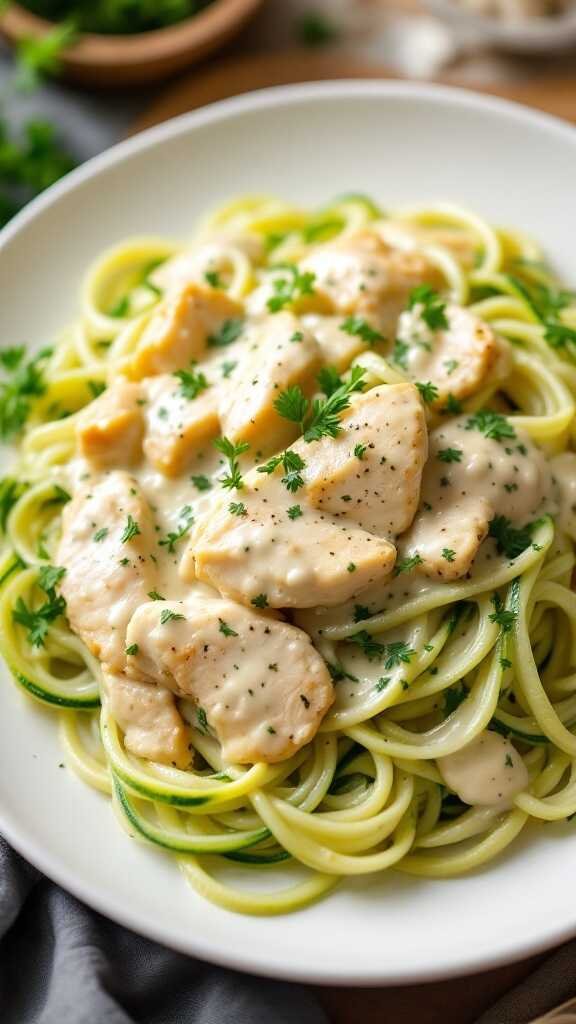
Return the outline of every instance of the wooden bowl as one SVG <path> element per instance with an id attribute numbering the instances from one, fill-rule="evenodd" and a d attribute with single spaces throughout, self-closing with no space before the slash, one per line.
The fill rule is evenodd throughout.
<path id="1" fill-rule="evenodd" d="M 264 0 L 215 0 L 209 6 L 196 15 L 167 28 L 129 35 L 111 35 L 83 33 L 79 41 L 68 49 L 62 58 L 62 74 L 69 80 L 101 88 L 142 84 L 166 78 L 223 46 L 243 25 Z M 35 15 L 16 3 L 11 3 L 0 19 L 0 32 L 11 42 L 16 42 L 24 37 L 35 37 L 43 35 L 54 27 L 53 23 Z"/>

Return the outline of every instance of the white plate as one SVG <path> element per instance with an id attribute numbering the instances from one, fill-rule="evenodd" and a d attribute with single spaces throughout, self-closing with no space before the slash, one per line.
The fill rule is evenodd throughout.
<path id="1" fill-rule="evenodd" d="M 44 343 L 76 313 L 81 272 L 102 248 L 131 234 L 161 232 L 184 237 L 202 212 L 228 197 L 246 191 L 270 191 L 298 202 L 315 204 L 348 190 L 371 192 L 382 203 L 443 198 L 467 204 L 494 221 L 518 226 L 542 239 L 569 281 L 576 282 L 574 234 L 574 183 L 576 179 L 576 132 L 563 124 L 513 105 L 447 89 L 383 82 L 342 82 L 277 89 L 241 97 L 179 119 L 124 143 L 81 169 L 31 205 L 5 230 L 0 243 L 0 344 Z M 269 919 L 241 917 L 210 906 L 188 889 L 171 859 L 128 838 L 118 827 L 108 802 L 58 766 L 61 759 L 53 717 L 21 696 L 3 671 L 0 693 L 0 830 L 30 861 L 97 910 L 174 948 L 238 968 L 293 979 L 335 983 L 384 984 L 419 981 L 485 968 L 535 952 L 576 932 L 576 900 L 572 900 L 576 841 L 576 825 L 533 830 L 498 861 L 468 877 L 447 881 L 408 880 L 396 874 L 350 882 L 319 904 L 291 916 Z"/>

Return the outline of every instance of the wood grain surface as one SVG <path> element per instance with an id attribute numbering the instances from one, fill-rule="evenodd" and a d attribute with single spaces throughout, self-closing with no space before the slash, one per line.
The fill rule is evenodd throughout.
<path id="1" fill-rule="evenodd" d="M 392 70 L 377 64 L 368 64 L 353 57 L 327 53 L 317 54 L 307 50 L 289 50 L 289 51 L 233 57 L 219 60 L 199 70 L 188 73 L 162 91 L 154 102 L 133 126 L 133 131 L 138 131 L 183 113 L 216 101 L 257 89 L 298 82 L 338 79 L 400 78 Z M 576 122 L 576 61 L 574 75 L 547 73 L 524 80 L 494 83 L 484 82 L 471 82 L 457 69 L 442 76 L 437 81 L 504 97 Z"/>
<path id="2" fill-rule="evenodd" d="M 332 1024 L 471 1024 L 511 988 L 529 975 L 543 958 L 537 957 L 485 973 L 420 986 L 364 989 L 324 987 L 314 990 Z M 187 74 L 161 92 L 155 101 L 133 126 L 133 133 L 210 103 L 257 89 L 298 82 L 338 79 L 400 78 L 389 69 L 376 64 L 368 64 L 353 57 L 327 53 L 311 53 L 309 49 L 229 57 Z M 501 96 L 576 122 L 576 64 L 574 75 L 549 73 L 507 83 L 471 82 L 457 70 L 442 76 L 438 81 Z"/>

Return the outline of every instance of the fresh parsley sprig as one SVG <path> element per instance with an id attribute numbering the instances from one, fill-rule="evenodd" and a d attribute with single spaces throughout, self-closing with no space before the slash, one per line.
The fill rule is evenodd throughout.
<path id="1" fill-rule="evenodd" d="M 0 440 L 9 440 L 21 431 L 30 413 L 34 399 L 43 395 L 46 390 L 44 371 L 46 361 L 52 353 L 51 349 L 45 348 L 27 363 L 23 363 L 22 358 L 13 359 L 8 378 L 0 382 Z M 6 368 L 6 358 L 2 361 Z M 4 350 L 13 353 L 14 349 Z"/>
<path id="2" fill-rule="evenodd" d="M 513 426 L 506 417 L 492 410 L 485 409 L 481 409 L 467 419 L 465 426 L 466 431 L 474 429 L 483 433 L 485 437 L 499 441 L 516 438 L 516 433 Z"/>
<path id="3" fill-rule="evenodd" d="M 384 336 L 379 331 L 375 329 L 362 317 L 356 315 L 348 316 L 340 325 L 340 330 L 352 336 L 356 336 L 368 344 L 372 345 L 385 340 Z"/>
<path id="4" fill-rule="evenodd" d="M 412 309 L 417 306 L 421 307 L 420 311 L 420 317 L 432 331 L 443 328 L 448 328 L 449 324 L 445 311 L 446 304 L 441 298 L 439 294 L 428 284 L 422 284 L 412 289 L 409 296 L 408 303 L 408 308 Z"/>
<path id="5" fill-rule="evenodd" d="M 173 553 L 176 545 L 182 538 L 188 534 L 194 522 L 194 517 L 191 505 L 186 505 L 181 509 L 180 514 L 181 521 L 178 525 L 176 530 L 168 532 L 165 538 L 159 541 L 159 546 L 166 546 L 168 553 Z"/>
<path id="6" fill-rule="evenodd" d="M 248 442 L 240 442 L 236 444 L 226 437 L 222 437 L 214 440 L 214 445 L 225 457 L 228 461 L 228 472 L 219 477 L 219 481 L 224 488 L 232 490 L 233 489 L 239 490 L 243 488 L 243 480 L 239 466 L 239 456 L 248 450 L 250 446 Z"/>
<path id="7" fill-rule="evenodd" d="M 55 588 L 67 572 L 64 568 L 48 565 L 42 567 L 39 572 L 37 582 L 46 595 L 46 601 L 36 609 L 31 608 L 22 597 L 18 598 L 12 613 L 13 621 L 27 629 L 27 641 L 34 647 L 44 647 L 50 623 L 63 614 L 67 605 L 62 595 L 57 595 Z"/>
<path id="8" fill-rule="evenodd" d="M 302 273 L 295 264 L 286 263 L 277 265 L 271 268 L 274 271 L 282 271 L 281 276 L 275 277 L 272 282 L 273 295 L 268 298 L 267 305 L 269 312 L 274 313 L 281 311 L 288 305 L 293 303 L 298 297 L 314 294 L 315 273 L 307 272 Z"/>
<path id="9" fill-rule="evenodd" d="M 204 374 L 199 372 L 182 369 L 175 371 L 173 375 L 180 381 L 180 392 L 181 396 L 189 400 L 193 400 L 210 386 Z"/>
<path id="10" fill-rule="evenodd" d="M 258 472 L 270 475 L 280 466 L 284 469 L 284 475 L 282 478 L 282 482 L 289 492 L 294 493 L 299 489 L 304 486 L 304 480 L 301 474 L 306 465 L 305 461 L 301 457 L 298 453 L 288 449 L 279 455 L 273 457 L 266 463 L 258 468 Z"/>

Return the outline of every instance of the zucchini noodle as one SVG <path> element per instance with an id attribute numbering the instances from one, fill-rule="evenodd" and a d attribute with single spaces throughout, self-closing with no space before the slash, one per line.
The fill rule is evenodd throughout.
<path id="1" fill-rule="evenodd" d="M 44 571 L 56 563 L 62 511 L 70 496 L 78 414 L 126 365 L 164 294 L 163 266 L 179 266 L 200 281 L 209 273 L 232 299 L 244 301 L 281 265 L 296 264 L 312 252 L 367 232 L 407 253 L 419 253 L 440 279 L 439 293 L 472 311 L 509 343 L 510 363 L 464 402 L 465 414 L 489 407 L 503 413 L 551 459 L 573 451 L 576 434 L 576 298 L 562 287 L 533 240 L 516 231 L 494 228 L 472 212 L 444 203 L 380 209 L 369 197 L 350 193 L 311 213 L 267 195 L 234 199 L 204 220 L 189 243 L 145 236 L 127 241 L 104 253 L 87 272 L 80 294 L 80 317 L 43 358 L 43 387 L 31 404 L 10 477 L 0 484 L 0 509 L 4 538 L 0 559 L 0 649 L 21 692 L 56 711 L 67 765 L 86 783 L 111 798 L 118 819 L 131 836 L 172 853 L 189 884 L 201 895 L 229 911 L 261 915 L 293 911 L 323 897 L 349 876 L 394 870 L 430 878 L 445 878 L 473 870 L 500 855 L 528 824 L 568 820 L 576 814 L 576 603 L 572 583 L 576 552 L 576 515 L 543 514 L 534 525 L 529 542 L 515 554 L 502 552 L 489 537 L 464 577 L 445 581 L 414 574 L 382 584 L 382 595 L 358 618 L 349 605 L 318 609 L 314 617 L 296 615 L 334 675 L 335 700 L 312 742 L 279 764 L 234 765 L 223 762 L 220 745 L 182 702 L 181 712 L 190 726 L 195 767 L 186 770 L 146 760 L 129 751 L 104 693 L 100 664 L 70 627 Z M 447 785 L 437 760 L 464 749 L 487 729 L 513 741 L 530 781 L 507 808 L 466 805 Z M 367 388 L 406 381 L 406 371 L 377 345 L 355 355 Z M 378 661 L 354 648 L 359 632 L 385 650 L 398 645 L 411 656 L 392 665 L 384 682 Z M 17 613 L 21 608 L 37 610 L 37 640 Z M 438 412 L 427 410 L 431 430 L 442 420 Z M 316 313 L 313 301 L 297 313 Z"/>

